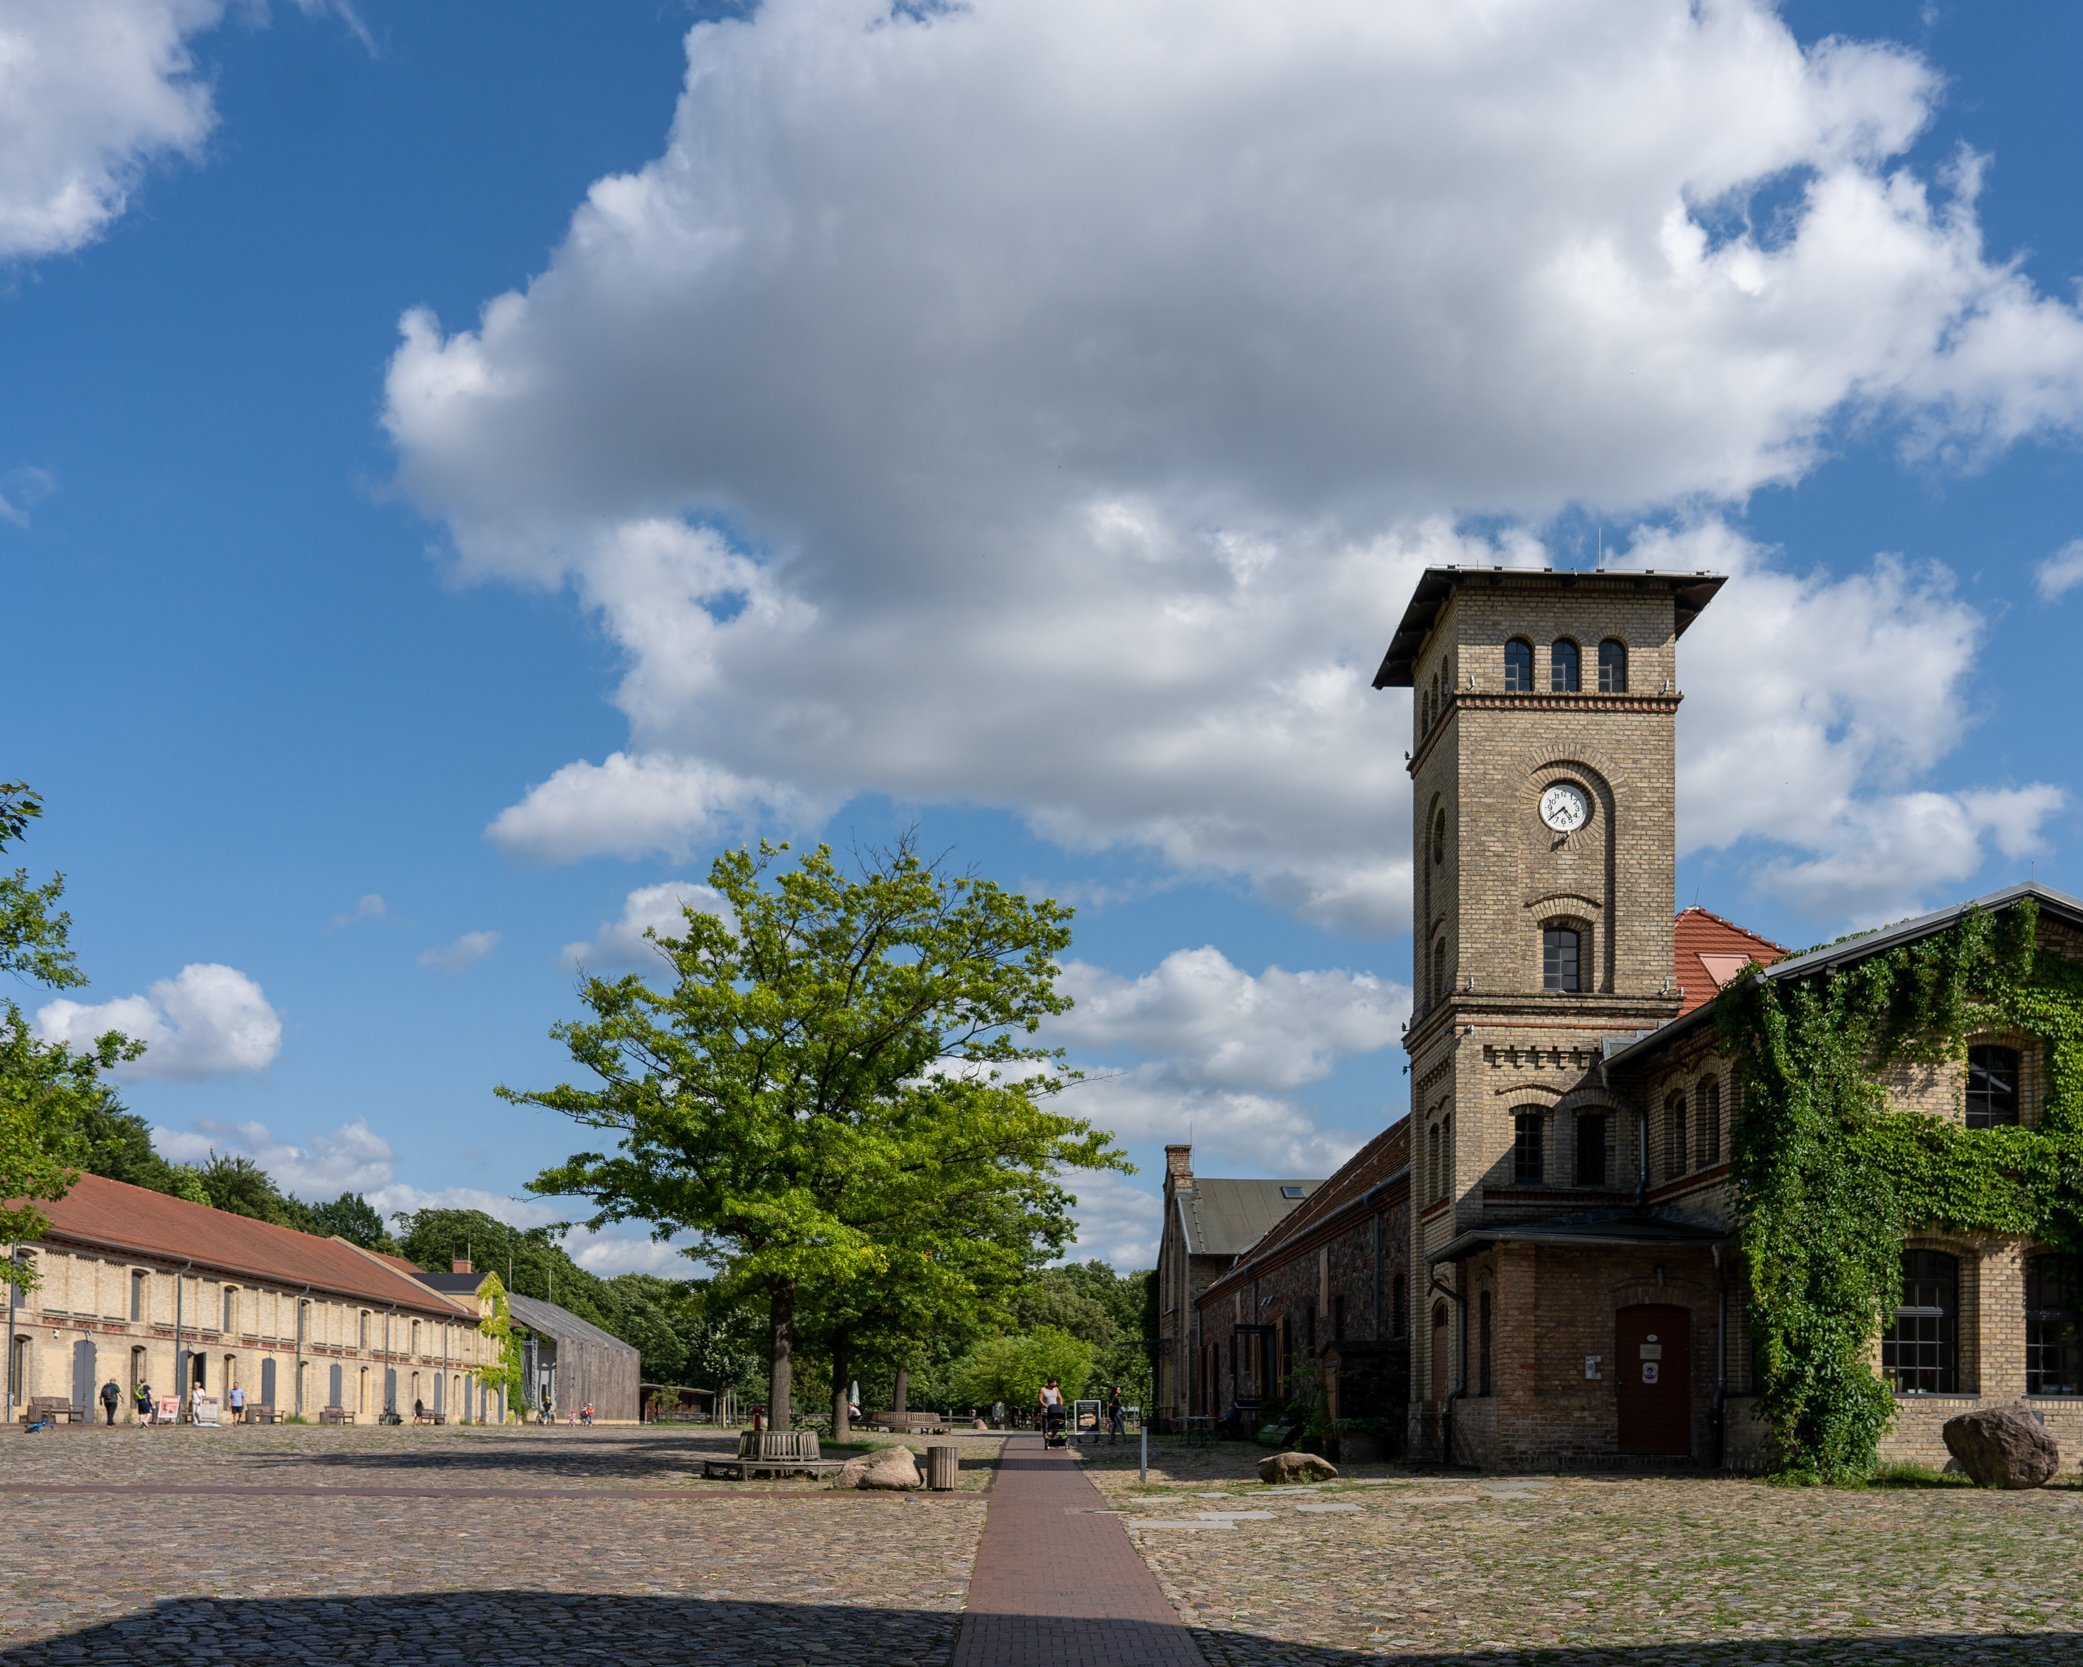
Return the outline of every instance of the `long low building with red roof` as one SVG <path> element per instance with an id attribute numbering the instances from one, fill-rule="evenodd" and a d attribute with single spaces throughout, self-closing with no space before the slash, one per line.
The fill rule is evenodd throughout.
<path id="1" fill-rule="evenodd" d="M 324 1414 L 370 1422 L 389 1411 L 410 1417 L 416 1404 L 444 1418 L 504 1420 L 504 1395 L 483 1387 L 478 1369 L 498 1365 L 498 1344 L 482 1330 L 479 1298 L 435 1291 L 403 1260 L 93 1175 L 83 1175 L 64 1198 L 36 1206 L 49 1222 L 44 1234 L 13 1249 L 36 1273 L 33 1288 L 9 1294 L 6 1414 L 19 1418 L 34 1401 L 58 1400 L 100 1417 L 99 1391 L 112 1379 L 122 1391 L 121 1418 L 134 1418 L 137 1386 L 187 1399 L 196 1388 L 219 1402 L 237 1385 L 250 1405 L 316 1421 Z"/>

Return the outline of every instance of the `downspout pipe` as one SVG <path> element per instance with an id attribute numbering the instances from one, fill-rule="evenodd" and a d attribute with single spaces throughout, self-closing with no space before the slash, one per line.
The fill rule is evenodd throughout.
<path id="1" fill-rule="evenodd" d="M 1448 1394 L 1441 1413 L 1442 1443 L 1442 1463 L 1453 1464 L 1453 1427 L 1455 1403 L 1466 1395 L 1466 1297 L 1454 1288 L 1444 1284 L 1435 1269 L 1431 1274 L 1430 1288 L 1455 1303 L 1461 1314 L 1461 1322 L 1457 1328 L 1459 1337 L 1455 1360 L 1457 1381 Z"/>
<path id="2" fill-rule="evenodd" d="M 295 1376 L 295 1413 L 300 1419 L 305 1415 L 304 1394 L 304 1382 L 302 1374 L 303 1354 L 309 1302 L 310 1287 L 308 1283 L 304 1286 L 298 1303 L 295 1340 L 294 1368 Z"/>
<path id="3" fill-rule="evenodd" d="M 175 1276 L 176 1294 L 175 1382 L 173 1386 L 178 1404 L 185 1404 L 189 1397 L 188 1368 L 184 1340 L 184 1312 L 185 1280 L 193 1264 L 191 1260 L 186 1262 Z M 176 1421 L 181 1416 L 177 1410 Z"/>
<path id="4" fill-rule="evenodd" d="M 1710 1412 L 1710 1440 L 1713 1465 L 1718 1472 L 1724 1467 L 1726 1455 L 1726 1427 L 1728 1312 L 1727 1272 L 1722 1245 L 1711 1246 L 1716 1282 L 1717 1310 L 1716 1382 Z"/>

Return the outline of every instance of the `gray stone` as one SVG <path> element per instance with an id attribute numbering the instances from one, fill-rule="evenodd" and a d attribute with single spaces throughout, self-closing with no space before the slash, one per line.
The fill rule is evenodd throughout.
<path id="1" fill-rule="evenodd" d="M 1257 1467 L 1260 1480 L 1268 1485 L 1298 1482 L 1315 1482 L 1336 1479 L 1339 1473 L 1336 1467 L 1319 1455 L 1290 1451 L 1272 1455 L 1260 1460 Z"/>
<path id="2" fill-rule="evenodd" d="M 855 1486 L 865 1489 L 891 1491 L 903 1491 L 921 1486 L 922 1480 L 915 1457 L 908 1448 L 899 1446 L 882 1449 L 866 1458 L 866 1468 Z"/>
<path id="3" fill-rule="evenodd" d="M 2044 1485 L 2059 1469 L 2059 1449 L 2056 1441 L 2030 1409 L 2016 1405 L 1971 1411 L 1946 1421 L 1942 1431 L 1946 1446 L 1967 1473 L 1979 1486 L 2010 1490 L 2030 1489 Z"/>

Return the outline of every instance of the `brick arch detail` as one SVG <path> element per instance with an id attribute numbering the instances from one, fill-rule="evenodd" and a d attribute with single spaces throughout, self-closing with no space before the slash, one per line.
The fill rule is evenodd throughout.
<path id="1" fill-rule="evenodd" d="M 1653 1279 L 1631 1279 L 1620 1282 L 1609 1288 L 1610 1307 L 1615 1316 L 1623 1308 L 1644 1304 L 1660 1304 L 1692 1308 L 1705 1301 L 1709 1294 L 1708 1287 L 1702 1282 L 1685 1277 L 1668 1277 L 1661 1285 Z"/>

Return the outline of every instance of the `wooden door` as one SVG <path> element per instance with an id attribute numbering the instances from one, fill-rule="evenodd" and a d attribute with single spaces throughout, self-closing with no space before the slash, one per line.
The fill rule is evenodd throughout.
<path id="1" fill-rule="evenodd" d="M 1690 1311 L 1667 1305 L 1640 1305 L 1620 1309 L 1617 1320 L 1618 1451 L 1623 1455 L 1686 1456 L 1691 1450 Z"/>

